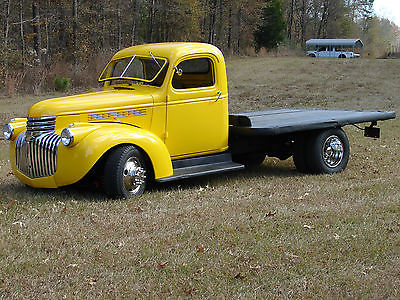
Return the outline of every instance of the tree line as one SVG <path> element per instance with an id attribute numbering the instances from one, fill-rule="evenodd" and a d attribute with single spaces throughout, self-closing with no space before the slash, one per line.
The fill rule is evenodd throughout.
<path id="1" fill-rule="evenodd" d="M 4 78 L 13 72 L 35 68 L 48 68 L 61 61 L 71 65 L 74 74 L 81 72 L 85 65 L 97 54 L 112 53 L 119 49 L 133 45 L 151 42 L 178 41 L 198 41 L 211 43 L 219 47 L 227 55 L 245 55 L 260 47 L 254 39 L 254 33 L 266 23 L 273 28 L 275 22 L 265 17 L 264 9 L 269 6 L 277 6 L 283 21 L 279 25 L 281 38 L 271 47 L 282 46 L 294 49 L 303 49 L 306 40 L 310 38 L 336 38 L 359 37 L 363 38 L 371 53 L 375 54 L 376 48 L 383 49 L 388 43 L 395 44 L 396 38 L 400 37 L 398 28 L 388 21 L 372 17 L 373 0 L 119 0 L 113 1 L 99 0 L 95 1 L 81 0 L 1 0 L 2 12 L 1 17 L 3 26 L 0 30 L 3 40 L 0 46 L 1 74 L 5 86 Z"/>

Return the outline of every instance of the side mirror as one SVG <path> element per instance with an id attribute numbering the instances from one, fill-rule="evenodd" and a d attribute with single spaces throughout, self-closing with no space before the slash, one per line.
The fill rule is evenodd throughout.
<path id="1" fill-rule="evenodd" d="M 178 76 L 182 76 L 183 72 L 184 71 L 176 66 L 174 66 L 174 68 L 176 72 L 176 73 Z"/>

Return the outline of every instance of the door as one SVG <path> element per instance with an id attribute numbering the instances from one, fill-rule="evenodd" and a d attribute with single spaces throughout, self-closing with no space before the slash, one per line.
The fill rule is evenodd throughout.
<path id="1" fill-rule="evenodd" d="M 182 157 L 191 156 L 223 151 L 227 148 L 228 125 L 227 102 L 227 91 L 224 95 L 218 84 L 227 84 L 218 82 L 216 74 L 216 58 L 212 56 L 202 55 L 204 56 L 188 57 L 179 61 L 171 80 L 167 100 L 166 145 L 172 157 Z"/>

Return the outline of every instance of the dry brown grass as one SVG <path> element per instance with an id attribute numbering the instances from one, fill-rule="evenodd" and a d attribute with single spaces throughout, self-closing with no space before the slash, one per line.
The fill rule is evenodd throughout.
<path id="1" fill-rule="evenodd" d="M 352 127 L 346 129 L 351 143 L 352 153 L 348 167 L 343 173 L 329 176 L 302 175 L 296 172 L 291 159 L 284 161 L 269 159 L 258 169 L 158 185 L 138 199 L 123 201 L 108 201 L 96 188 L 72 187 L 55 190 L 38 190 L 23 186 L 10 174 L 6 141 L 0 141 L 0 295 L 5 298 L 221 298 L 400 298 L 400 122 L 396 120 L 381 123 L 382 138 L 378 140 L 363 138 L 361 133 Z M 399 76 L 400 61 L 374 60 L 321 60 L 285 58 L 232 59 L 228 64 L 232 111 L 305 106 L 330 108 L 393 109 L 399 112 L 400 104 Z M 1 99 L 2 120 L 22 113 L 36 98 Z"/>

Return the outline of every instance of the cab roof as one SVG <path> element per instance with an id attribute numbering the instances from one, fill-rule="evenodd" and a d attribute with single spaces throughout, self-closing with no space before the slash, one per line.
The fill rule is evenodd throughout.
<path id="1" fill-rule="evenodd" d="M 219 60 L 223 60 L 223 56 L 220 50 L 216 47 L 212 45 L 204 43 L 173 42 L 166 43 L 160 43 L 146 44 L 135 46 L 130 47 L 119 51 L 113 56 L 112 60 L 128 57 L 136 54 L 137 55 L 150 56 L 149 51 L 156 57 L 163 57 L 168 59 L 170 63 L 174 63 L 180 58 L 184 56 L 198 54 L 212 54 Z"/>

